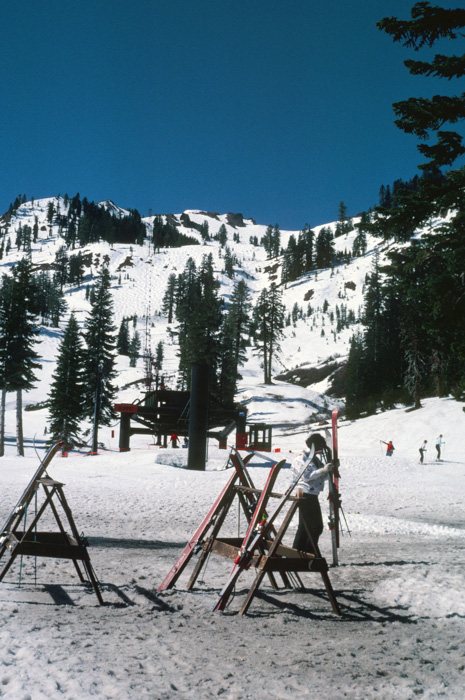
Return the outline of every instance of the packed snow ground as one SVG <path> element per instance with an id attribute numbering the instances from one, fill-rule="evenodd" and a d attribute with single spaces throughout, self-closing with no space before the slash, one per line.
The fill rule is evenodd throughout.
<path id="1" fill-rule="evenodd" d="M 464 541 L 465 461 L 462 448 L 464 416 L 461 404 L 448 399 L 427 401 L 421 410 L 407 413 L 401 409 L 352 423 L 342 421 L 339 432 L 343 503 L 351 534 L 343 532 L 339 567 L 329 571 L 343 615 L 333 615 L 319 574 L 303 575 L 308 591 L 272 590 L 265 580 L 246 617 L 236 615 L 252 579 L 252 572 L 243 573 L 227 613 L 213 613 L 212 606 L 230 571 L 231 562 L 212 555 L 194 592 L 185 590 L 191 565 L 173 589 L 160 594 L 156 590 L 218 495 L 231 472 L 223 470 L 228 453 L 210 444 L 207 472 L 193 472 L 182 468 L 187 456 L 183 450 L 160 450 L 141 436 L 135 439 L 131 453 L 109 451 L 90 457 L 78 452 L 56 457 L 47 471 L 56 479 L 61 480 L 79 530 L 89 538 L 92 562 L 101 582 L 106 606 L 100 607 L 93 592 L 80 583 L 70 561 L 24 558 L 19 588 L 20 563 L 16 562 L 0 586 L 0 697 L 13 700 L 108 698 L 294 698 L 318 696 L 322 698 L 462 698 L 465 664 L 463 641 L 465 632 Z M 289 462 L 300 451 L 306 432 L 292 432 L 293 411 L 276 401 L 274 418 L 285 426 L 275 431 L 273 448 L 282 451 L 254 456 L 249 470 L 256 485 L 263 485 L 271 460 L 285 457 Z M 31 446 L 24 459 L 16 458 L 12 446 L 1 463 L 0 523 L 6 519 L 39 464 Z M 444 461 L 436 463 L 432 444 L 440 431 L 446 439 Z M 427 438 L 431 448 L 423 465 L 418 464 L 417 439 Z M 234 536 L 239 526 L 234 508 L 223 532 Z M 326 530 L 320 542 L 323 554 L 331 562 L 330 534 Z M 396 450 L 392 458 L 386 457 L 380 440 L 393 439 Z M 276 489 L 283 489 L 289 478 L 289 469 L 283 469 Z M 326 498 L 319 498 L 326 513 Z"/>
<path id="2" fill-rule="evenodd" d="M 246 617 L 236 615 L 254 574 L 244 572 L 227 613 L 210 611 L 231 569 L 230 562 L 212 555 L 195 591 L 187 592 L 188 571 L 173 590 L 158 594 L 156 590 L 221 490 L 231 472 L 223 470 L 228 455 L 210 442 L 207 472 L 188 472 L 184 450 L 159 450 L 148 437 L 132 437 L 130 454 L 118 452 L 118 424 L 100 430 L 99 439 L 105 448 L 97 457 L 74 451 L 66 459 L 56 456 L 48 472 L 63 483 L 77 526 L 89 539 L 92 562 L 103 587 L 104 607 L 99 606 L 94 593 L 79 582 L 71 562 L 49 559 L 17 561 L 0 586 L 0 696 L 10 700 L 211 698 L 246 699 L 318 697 L 330 700 L 365 698 L 463 698 L 464 671 L 464 534 L 465 470 L 463 405 L 449 399 L 430 399 L 416 412 L 401 408 L 354 422 L 341 421 L 339 430 L 343 504 L 351 535 L 343 533 L 339 567 L 329 571 L 343 615 L 334 616 L 318 573 L 304 576 L 307 592 L 271 589 L 265 580 Z M 226 303 L 234 282 L 223 274 L 222 250 L 216 242 L 154 252 L 147 242 L 142 246 L 94 244 L 85 248 L 95 256 L 81 288 L 65 288 L 66 299 L 82 327 L 89 309 L 84 286 L 91 284 L 105 254 L 110 258 L 116 327 L 124 316 L 138 315 L 137 328 L 153 352 L 160 339 L 164 344 L 164 372 L 171 387 L 175 387 L 177 359 L 167 322 L 159 313 L 169 274 L 182 272 L 190 255 L 199 263 L 204 255 L 212 253 Z M 347 356 L 350 338 L 357 325 L 336 332 L 335 313 L 342 303 L 358 317 L 366 274 L 371 271 L 375 251 L 383 259 L 387 244 L 369 237 L 367 254 L 339 268 L 311 273 L 282 290 L 287 313 L 297 304 L 305 314 L 287 327 L 274 373 Z M 289 463 L 300 452 L 309 429 L 339 401 L 324 394 L 327 382 L 306 388 L 278 382 L 264 387 L 259 359 L 250 351 L 236 398 L 247 406 L 249 421 L 273 424 L 273 452 L 255 456 L 249 469 L 257 486 L 264 484 L 272 460 L 284 457 Z M 14 396 L 7 395 L 7 455 L 0 460 L 0 527 L 37 469 L 43 446 L 47 409 L 24 412 L 26 457 L 16 458 Z M 225 223 L 230 247 L 239 260 L 236 277 L 246 279 L 254 299 L 274 276 L 263 250 L 250 244 L 250 236 L 262 237 L 267 228 L 245 218 L 243 227 L 230 226 L 228 216 L 189 211 L 190 220 L 200 225 L 207 218 L 212 235 Z M 48 199 L 24 204 L 8 226 L 12 249 L 0 262 L 5 273 L 23 253 L 14 249 L 15 231 L 38 217 L 40 236 L 31 253 L 35 265 L 49 265 L 63 241 L 55 224 L 51 231 L 46 221 Z M 32 406 L 46 400 L 65 319 L 59 329 L 43 327 L 38 351 L 43 359 L 36 387 L 25 395 L 24 404 Z M 135 401 L 143 387 L 143 361 L 131 369 L 127 358 L 118 358 L 118 402 Z M 444 462 L 435 463 L 434 441 L 440 432 L 446 440 Z M 233 511 L 224 526 L 233 536 L 244 524 Z M 337 249 L 351 249 L 355 232 L 336 239 Z M 332 562 L 329 531 L 320 540 L 323 555 Z M 425 438 L 430 446 L 424 465 L 418 464 L 418 448 Z M 387 458 L 381 440 L 395 442 L 395 456 Z M 285 488 L 290 470 L 283 469 L 276 490 Z M 281 232 L 284 248 L 292 232 Z M 180 227 L 187 234 L 200 238 L 198 232 Z M 324 513 L 328 503 L 321 497 Z"/>

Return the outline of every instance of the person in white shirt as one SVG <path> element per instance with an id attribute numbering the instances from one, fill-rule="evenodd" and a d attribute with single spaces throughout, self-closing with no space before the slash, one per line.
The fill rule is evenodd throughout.
<path id="1" fill-rule="evenodd" d="M 324 464 L 321 458 L 327 447 L 324 438 L 319 434 L 313 434 L 306 439 L 306 446 L 301 455 L 294 460 L 291 466 L 294 479 L 300 473 L 307 463 L 307 466 L 297 485 L 296 495 L 299 499 L 299 522 L 293 545 L 294 549 L 305 552 L 314 553 L 312 545 L 305 526 L 306 523 L 316 546 L 323 531 L 323 521 L 318 497 L 324 487 L 324 483 L 333 467 L 331 462 Z M 311 447 L 315 445 L 315 455 L 310 459 Z"/>

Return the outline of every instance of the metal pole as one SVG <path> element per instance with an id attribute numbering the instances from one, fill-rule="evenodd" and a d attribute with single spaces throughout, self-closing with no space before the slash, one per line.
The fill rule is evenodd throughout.
<path id="1" fill-rule="evenodd" d="M 189 422 L 188 469 L 205 470 L 207 450 L 208 414 L 209 402 L 209 375 L 210 369 L 208 364 L 197 364 L 192 366 L 191 373 L 190 407 Z"/>

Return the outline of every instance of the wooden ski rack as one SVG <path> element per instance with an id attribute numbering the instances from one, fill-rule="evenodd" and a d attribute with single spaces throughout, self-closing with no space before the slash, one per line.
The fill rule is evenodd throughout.
<path id="1" fill-rule="evenodd" d="M 238 537 L 219 537 L 220 530 L 235 498 L 237 497 L 249 526 L 253 517 L 257 497 L 262 495 L 262 509 L 266 520 L 266 507 L 270 498 L 281 498 L 281 494 L 277 494 L 271 491 L 273 481 L 267 494 L 255 488 L 245 465 L 253 457 L 253 453 L 242 459 L 238 451 L 233 449 L 230 455 L 230 461 L 234 468 L 234 472 L 207 515 L 158 589 L 159 592 L 174 586 L 193 554 L 200 555 L 188 582 L 187 589 L 192 590 L 210 552 L 237 563 L 238 555 L 245 543 L 245 539 Z M 333 611 L 337 616 L 341 614 L 329 577 L 327 563 L 315 545 L 315 553 L 301 552 L 281 543 L 297 508 L 299 499 L 290 495 L 286 500 L 290 505 L 277 531 L 272 525 L 266 536 L 250 559 L 246 568 L 253 567 L 256 572 L 254 581 L 238 614 L 246 614 L 265 575 L 269 577 L 271 585 L 274 589 L 279 588 L 274 575 L 279 575 L 286 587 L 293 587 L 301 590 L 305 589 L 299 574 L 311 571 L 321 575 Z M 309 532 L 309 541 L 313 541 Z"/>
<path id="2" fill-rule="evenodd" d="M 90 559 L 85 540 L 80 536 L 63 491 L 63 484 L 49 477 L 46 473 L 46 469 L 54 455 L 62 447 L 62 443 L 56 443 L 48 451 L 31 481 L 0 531 L 0 562 L 4 555 L 10 555 L 0 572 L 1 583 L 17 556 L 45 557 L 72 560 L 81 582 L 91 584 L 100 604 L 104 604 Z M 38 531 L 37 526 L 47 507 L 51 510 L 58 526 L 58 531 Z M 29 525 L 24 526 L 25 518 L 32 500 L 40 490 L 46 496 Z M 67 534 L 63 522 L 66 518 L 72 534 Z M 84 577 L 78 562 L 81 562 L 88 578 Z"/>

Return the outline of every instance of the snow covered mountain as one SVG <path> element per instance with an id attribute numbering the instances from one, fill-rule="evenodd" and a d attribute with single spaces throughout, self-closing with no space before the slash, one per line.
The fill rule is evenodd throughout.
<path id="1" fill-rule="evenodd" d="M 243 279 L 251 290 L 253 304 L 262 290 L 272 282 L 281 283 L 282 257 L 268 259 L 264 247 L 258 244 L 268 227 L 240 214 L 220 214 L 189 209 L 181 214 L 162 215 L 162 221 L 173 224 L 179 232 L 196 240 L 198 244 L 154 250 L 152 240 L 155 215 L 142 219 L 147 235 L 142 245 L 94 243 L 67 251 L 69 255 L 79 252 L 87 259 L 84 278 L 80 286 L 65 286 L 64 292 L 69 312 L 74 311 L 82 327 L 90 307 L 85 294 L 104 258 L 109 259 L 116 328 L 124 317 L 137 316 L 136 327 L 142 340 L 142 353 L 154 350 L 161 340 L 164 350 L 163 374 L 169 386 L 176 387 L 178 358 L 167 320 L 160 311 L 169 276 L 183 271 L 189 257 L 199 265 L 206 254 L 212 254 L 221 294 L 227 303 L 236 279 Z M 332 380 L 346 360 L 352 335 L 357 329 L 362 308 L 365 278 L 372 269 L 374 254 L 382 261 L 389 246 L 381 240 L 368 236 L 366 253 L 334 268 L 316 270 L 282 287 L 288 323 L 274 367 L 275 386 L 265 386 L 259 360 L 251 348 L 245 365 L 240 369 L 243 378 L 236 398 L 248 406 L 250 420 L 280 422 L 278 417 L 265 409 L 266 401 L 288 402 L 294 408 L 296 425 L 306 426 L 334 406 L 343 407 L 341 392 L 332 387 Z M 27 201 L 0 219 L 0 226 L 3 256 L 0 261 L 0 272 L 8 273 L 25 252 L 17 247 L 18 233 L 28 227 L 36 230 L 31 245 L 31 260 L 37 269 L 52 269 L 57 252 L 65 245 L 63 224 L 59 220 L 69 212 L 70 201 L 66 196 Z M 25 406 L 46 400 L 62 329 L 68 319 L 65 315 L 60 328 L 43 327 L 38 352 L 43 361 L 36 388 L 24 396 Z M 130 368 L 128 358 L 119 356 L 118 361 L 118 402 L 131 402 L 140 395 L 144 377 L 144 361 L 140 358 L 135 368 Z M 236 261 L 234 279 L 226 276 L 224 266 L 224 249 L 214 238 L 222 226 L 226 232 L 228 246 Z M 353 230 L 334 239 L 335 251 L 351 253 L 357 232 Z M 106 199 L 98 205 L 120 219 L 129 215 L 129 211 Z M 298 238 L 299 231 L 281 231 L 281 248 L 286 249 L 291 234 Z M 205 242 L 200 232 L 207 227 L 210 239 Z M 41 409 L 44 427 L 47 420 L 46 409 Z M 7 435 L 12 426 L 13 416 L 7 423 Z M 336 222 L 325 226 L 334 231 Z M 316 236 L 323 227 L 314 227 Z M 340 324 L 341 317 L 352 321 Z"/>
<path id="2" fill-rule="evenodd" d="M 102 585 L 105 606 L 79 581 L 69 562 L 28 557 L 15 566 L 1 584 L 0 629 L 0 697 L 58 700 L 64 697 L 109 698 L 273 698 L 288 700 L 316 693 L 323 699 L 361 698 L 405 700 L 415 697 L 457 699 L 463 697 L 463 645 L 465 610 L 463 595 L 463 505 L 465 498 L 465 465 L 463 459 L 463 404 L 448 398 L 426 400 L 421 411 L 406 411 L 404 407 L 340 425 L 341 490 L 347 522 L 340 552 L 340 565 L 329 572 L 344 617 L 333 616 L 318 575 L 303 573 L 306 591 L 268 588 L 256 598 L 252 614 L 244 620 L 229 610 L 222 616 L 210 611 L 232 565 L 213 555 L 195 592 L 186 590 L 187 575 L 177 587 L 160 595 L 156 589 L 232 474 L 224 469 L 227 452 L 210 439 L 208 468 L 205 472 L 181 469 L 184 450 L 158 449 L 149 436 L 134 436 L 130 452 L 119 452 L 117 424 L 101 430 L 99 437 L 108 449 L 95 458 L 76 450 L 52 463 L 52 476 L 65 485 L 74 515 L 92 546 L 92 561 Z M 366 274 L 371 270 L 375 253 L 383 260 L 388 244 L 369 238 L 366 254 L 338 267 L 310 273 L 282 290 L 287 312 L 290 316 L 272 386 L 265 386 L 258 358 L 249 352 L 237 398 L 248 406 L 249 419 L 273 424 L 274 447 L 288 463 L 299 453 L 311 422 L 342 399 L 330 394 L 331 375 L 346 358 L 355 323 L 338 331 L 336 306 L 359 317 Z M 167 218 L 200 244 L 154 251 L 149 240 L 155 217 L 143 219 L 149 235 L 142 245 L 92 244 L 81 250 L 88 262 L 81 287 L 64 287 L 66 301 L 82 325 L 90 308 L 85 293 L 106 255 L 112 277 L 115 321 L 136 314 L 139 333 L 154 348 L 161 339 L 165 348 L 164 372 L 174 387 L 176 380 L 177 350 L 160 307 L 169 274 L 182 272 L 189 256 L 198 261 L 211 252 L 225 300 L 234 284 L 224 273 L 224 257 L 218 242 L 203 243 L 199 228 L 207 221 L 211 235 L 225 225 L 229 245 L 238 260 L 235 274 L 246 281 L 255 299 L 272 280 L 280 281 L 281 259 L 266 260 L 266 252 L 249 241 L 263 236 L 267 227 L 237 215 L 189 211 Z M 32 442 L 37 434 L 39 443 L 48 418 L 44 407 L 66 315 L 58 328 L 43 326 L 38 351 L 43 360 L 37 386 L 23 397 L 36 410 L 25 412 L 26 457 L 17 458 L 10 443 L 1 462 L 0 522 L 4 522 L 38 465 Z M 0 220 L 1 272 L 7 274 L 23 254 L 14 244 L 20 227 L 37 225 L 37 240 L 30 245 L 36 269 L 49 269 L 64 241 L 57 223 L 48 221 L 49 204 L 66 212 L 63 198 L 30 201 Z M 118 357 L 118 401 L 133 401 L 143 391 L 144 367 L 142 359 L 131 369 L 128 357 Z M 263 487 L 276 454 L 256 454 L 251 462 L 254 484 Z M 6 436 L 14 437 L 15 400 L 8 394 Z M 435 461 L 434 441 L 440 432 L 446 440 L 441 463 Z M 351 250 L 355 231 L 335 239 L 336 248 Z M 282 469 L 276 488 L 281 493 L 288 485 L 289 469 Z M 232 509 L 226 525 L 233 537 L 240 523 Z M 320 542 L 324 557 L 330 552 L 330 534 L 326 527 Z M 419 464 L 418 445 L 426 438 L 429 445 L 424 464 Z M 119 216 L 130 214 L 107 200 L 102 206 Z M 387 459 L 382 441 L 394 440 L 394 456 Z M 236 593 L 242 600 L 247 589 L 241 581 Z M 285 247 L 292 232 L 284 230 L 281 243 Z M 320 498 L 326 522 L 328 499 Z"/>

